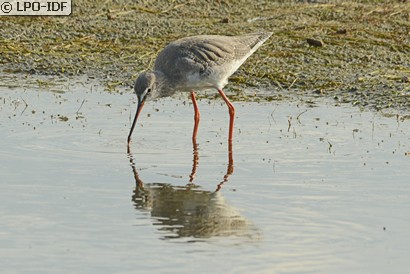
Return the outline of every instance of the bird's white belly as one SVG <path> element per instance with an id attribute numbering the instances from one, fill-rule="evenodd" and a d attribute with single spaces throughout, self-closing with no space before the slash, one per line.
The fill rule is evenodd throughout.
<path id="1" fill-rule="evenodd" d="M 186 86 L 192 88 L 202 89 L 211 88 L 221 88 L 227 84 L 227 77 L 223 78 L 215 73 L 210 73 L 212 74 L 204 76 L 198 73 L 191 73 L 193 74 L 188 74 L 186 78 L 187 81 Z"/>
<path id="2" fill-rule="evenodd" d="M 199 74 L 198 72 L 188 73 L 186 77 L 186 84 L 188 88 L 195 89 L 193 88 L 199 89 L 214 88 L 221 89 L 228 83 L 228 79 L 238 68 L 244 61 L 240 60 L 238 61 L 231 62 L 224 65 L 217 66 L 213 68 L 211 73 L 207 75 Z"/>

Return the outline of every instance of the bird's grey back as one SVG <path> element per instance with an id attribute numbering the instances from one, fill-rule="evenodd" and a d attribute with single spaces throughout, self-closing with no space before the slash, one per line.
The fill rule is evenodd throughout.
<path id="1" fill-rule="evenodd" d="M 154 70 L 160 71 L 169 77 L 174 79 L 175 82 L 182 81 L 188 72 L 191 73 L 196 72 L 200 74 L 205 74 L 210 73 L 212 67 L 244 59 L 244 61 L 265 41 L 270 37 L 272 33 L 263 32 L 236 36 L 203 35 L 183 38 L 170 43 L 158 56 L 154 66 Z"/>

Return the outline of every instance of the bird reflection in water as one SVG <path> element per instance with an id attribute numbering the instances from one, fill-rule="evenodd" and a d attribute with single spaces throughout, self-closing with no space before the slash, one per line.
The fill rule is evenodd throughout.
<path id="1" fill-rule="evenodd" d="M 199 186 L 193 183 L 196 173 L 199 161 L 198 147 L 194 142 L 193 151 L 193 164 L 192 171 L 189 177 L 189 183 L 183 186 L 176 186 L 166 183 L 143 183 L 138 173 L 131 151 L 128 149 L 128 154 L 136 184 L 132 199 L 137 210 L 150 210 L 151 216 L 154 220 L 154 225 L 159 226 L 158 230 L 164 232 L 162 239 L 192 238 L 198 241 L 217 236 L 239 236 L 253 239 L 258 234 L 249 221 L 242 216 L 236 209 L 226 203 L 221 193 L 222 186 L 227 182 L 229 177 L 233 172 L 233 165 L 232 144 L 229 145 L 228 162 L 228 169 L 222 181 L 217 184 L 215 191 L 211 191 L 201 190 Z"/>
<path id="2" fill-rule="evenodd" d="M 228 162 L 227 171 L 223 179 L 217 186 L 215 192 L 219 191 L 222 187 L 228 180 L 229 176 L 233 173 L 234 170 L 233 159 L 232 142 L 230 140 L 228 143 Z M 193 162 L 192 171 L 189 177 L 190 178 L 189 183 L 192 184 L 195 178 L 198 165 L 199 161 L 198 145 L 193 138 Z"/>

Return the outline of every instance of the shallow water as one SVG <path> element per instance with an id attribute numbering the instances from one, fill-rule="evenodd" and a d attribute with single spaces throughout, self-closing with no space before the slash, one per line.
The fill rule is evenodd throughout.
<path id="1" fill-rule="evenodd" d="M 189 101 L 168 99 L 146 104 L 134 133 L 131 153 L 127 155 L 126 140 L 136 102 L 131 94 L 110 94 L 88 83 L 61 94 L 30 89 L 2 87 L 0 91 L 1 160 L 0 171 L 0 266 L 5 272 L 56 273 L 66 272 L 131 273 L 155 272 L 188 273 L 196 272 L 237 273 L 406 273 L 409 267 L 410 241 L 410 155 L 409 121 L 396 117 L 384 117 L 379 114 L 345 106 L 337 107 L 325 102 L 310 104 L 294 102 L 244 103 L 236 102 L 237 115 L 233 145 L 233 173 L 229 165 L 227 138 L 228 112 L 222 100 L 198 102 L 202 114 L 198 137 L 198 150 L 194 153 L 191 141 L 193 111 Z"/>

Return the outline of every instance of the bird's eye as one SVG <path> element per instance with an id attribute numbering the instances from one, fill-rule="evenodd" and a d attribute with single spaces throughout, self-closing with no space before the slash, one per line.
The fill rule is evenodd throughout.
<path id="1" fill-rule="evenodd" d="M 151 92 L 151 88 L 149 88 L 148 90 L 147 88 L 147 93 L 150 93 Z"/>

